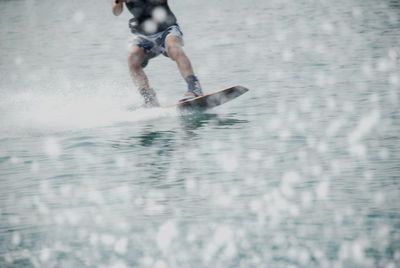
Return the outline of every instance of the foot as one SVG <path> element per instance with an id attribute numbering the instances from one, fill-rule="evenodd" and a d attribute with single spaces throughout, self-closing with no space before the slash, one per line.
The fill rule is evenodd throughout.
<path id="1" fill-rule="evenodd" d="M 190 87 L 186 93 L 185 93 L 183 97 L 180 101 L 180 102 L 195 98 L 201 96 L 205 95 L 203 94 L 201 86 L 198 80 L 193 83 L 191 89 Z"/>
<path id="2" fill-rule="evenodd" d="M 160 105 L 156 96 L 156 94 L 154 90 L 150 88 L 148 89 L 143 88 L 139 90 L 140 93 L 144 99 L 144 104 L 140 107 L 145 108 L 151 108 L 160 107 Z"/>
<path id="3" fill-rule="evenodd" d="M 194 87 L 188 90 L 191 92 L 197 97 L 199 96 L 203 96 L 203 94 L 201 86 L 199 81 L 198 80 L 194 82 Z"/>
<path id="4" fill-rule="evenodd" d="M 179 101 L 180 102 L 186 101 L 192 99 L 193 99 L 197 97 L 201 96 L 204 94 L 198 95 L 197 95 L 193 92 L 191 91 L 187 91 Z"/>

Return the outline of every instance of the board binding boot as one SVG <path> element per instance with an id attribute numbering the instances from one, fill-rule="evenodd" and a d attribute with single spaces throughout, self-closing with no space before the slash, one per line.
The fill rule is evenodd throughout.
<path id="1" fill-rule="evenodd" d="M 139 92 L 143 98 L 144 100 L 144 104 L 140 107 L 145 108 L 151 108 L 160 107 L 156 94 L 156 92 L 151 88 L 145 89 L 147 88 L 143 88 L 139 90 Z"/>
<path id="2" fill-rule="evenodd" d="M 183 96 L 180 100 L 179 102 L 181 102 L 198 97 L 202 96 L 204 95 L 199 81 L 196 76 L 192 75 L 190 75 L 185 79 L 188 85 L 188 90 Z"/>

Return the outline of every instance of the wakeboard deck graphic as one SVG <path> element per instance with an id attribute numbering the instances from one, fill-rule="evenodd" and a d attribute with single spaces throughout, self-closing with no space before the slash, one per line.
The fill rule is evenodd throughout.
<path id="1" fill-rule="evenodd" d="M 228 88 L 211 93 L 191 99 L 184 101 L 179 102 L 176 104 L 168 107 L 175 107 L 180 110 L 187 111 L 203 111 L 208 110 L 232 100 L 249 91 L 250 90 L 242 86 L 233 86 Z"/>

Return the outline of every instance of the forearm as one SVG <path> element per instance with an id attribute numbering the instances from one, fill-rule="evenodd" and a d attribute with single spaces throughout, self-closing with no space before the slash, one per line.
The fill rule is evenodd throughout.
<path id="1" fill-rule="evenodd" d="M 123 3 L 126 1 L 118 0 L 113 0 L 112 11 L 115 16 L 119 16 L 122 13 L 123 9 Z"/>

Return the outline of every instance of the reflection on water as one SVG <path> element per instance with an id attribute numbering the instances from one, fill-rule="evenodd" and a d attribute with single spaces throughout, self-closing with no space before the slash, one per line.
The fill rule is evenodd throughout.
<path id="1" fill-rule="evenodd" d="M 217 127 L 228 127 L 233 126 L 239 124 L 248 123 L 248 120 L 238 119 L 235 118 L 235 114 L 230 115 L 224 117 L 218 116 L 218 114 L 206 113 L 194 113 L 196 114 L 185 115 L 181 117 L 182 127 L 187 130 L 194 130 L 208 124 Z"/>

